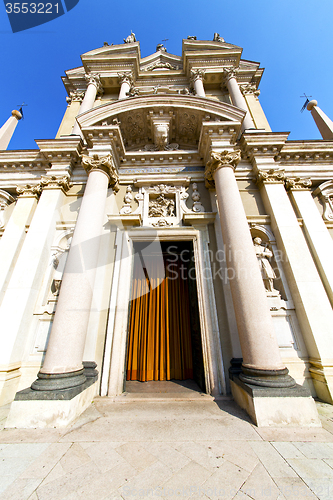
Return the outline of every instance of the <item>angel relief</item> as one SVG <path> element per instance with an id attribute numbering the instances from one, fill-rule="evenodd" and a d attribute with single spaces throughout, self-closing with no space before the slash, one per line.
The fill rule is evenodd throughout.
<path id="1" fill-rule="evenodd" d="M 150 199 L 149 203 L 149 207 L 148 216 L 151 217 L 175 217 L 175 200 L 168 198 L 162 193 L 155 199 Z"/>

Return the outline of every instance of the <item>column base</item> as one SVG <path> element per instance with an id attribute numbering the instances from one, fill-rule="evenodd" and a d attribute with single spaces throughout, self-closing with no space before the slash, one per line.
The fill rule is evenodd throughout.
<path id="1" fill-rule="evenodd" d="M 10 411 L 4 428 L 62 428 L 71 424 L 91 403 L 97 391 L 97 382 L 92 380 L 89 384 L 75 396 L 66 398 L 29 398 L 26 391 L 30 391 L 29 394 L 33 393 L 39 395 L 43 393 L 29 389 L 19 392 L 11 405 Z"/>
<path id="2" fill-rule="evenodd" d="M 249 368 L 243 365 L 242 366 L 242 374 L 241 372 L 238 378 L 246 384 L 263 387 L 272 388 L 291 388 L 297 385 L 295 381 L 289 374 L 288 368 L 286 368 L 279 370 L 264 370 Z"/>
<path id="3" fill-rule="evenodd" d="M 247 412 L 256 426 L 261 427 L 282 427 L 286 426 L 295 427 L 321 427 L 321 423 L 317 411 L 315 403 L 308 390 L 298 385 L 291 388 L 282 388 L 260 387 L 244 383 L 238 376 L 234 376 L 232 380 L 230 380 L 232 395 L 237 404 Z"/>

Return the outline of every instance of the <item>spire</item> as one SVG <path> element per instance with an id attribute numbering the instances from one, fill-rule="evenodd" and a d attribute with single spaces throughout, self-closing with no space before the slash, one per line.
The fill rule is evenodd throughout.
<path id="1" fill-rule="evenodd" d="M 22 117 L 21 111 L 13 110 L 11 114 L 12 115 L 5 123 L 0 129 L 0 150 L 6 150 L 9 144 L 14 132 L 18 122 Z"/>
<path id="2" fill-rule="evenodd" d="M 316 100 L 311 100 L 307 105 L 307 109 L 310 111 L 319 130 L 324 140 L 333 140 L 333 123 L 330 119 L 318 106 Z"/>

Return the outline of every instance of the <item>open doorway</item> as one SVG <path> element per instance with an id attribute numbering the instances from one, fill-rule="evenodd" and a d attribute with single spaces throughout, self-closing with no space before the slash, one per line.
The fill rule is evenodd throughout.
<path id="1" fill-rule="evenodd" d="M 196 384 L 202 392 L 206 392 L 202 349 L 195 266 L 192 241 L 166 241 L 153 250 L 149 242 L 134 243 L 134 259 L 128 333 L 126 371 L 126 391 L 135 380 L 136 387 L 140 386 L 143 393 L 148 387 L 160 382 L 166 383 L 170 381 L 179 386 L 192 387 Z M 145 387 L 143 382 L 148 382 Z"/>

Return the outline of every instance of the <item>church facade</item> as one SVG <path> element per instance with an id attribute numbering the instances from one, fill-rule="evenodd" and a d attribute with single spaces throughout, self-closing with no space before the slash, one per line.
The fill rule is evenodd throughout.
<path id="1" fill-rule="evenodd" d="M 189 37 L 183 41 L 182 56 L 170 55 L 161 44 L 151 56 L 141 58 L 139 43 L 132 32 L 121 45 L 107 45 L 82 55 L 82 66 L 66 72 L 63 82 L 68 93 L 67 108 L 55 139 L 36 140 L 37 150 L 0 151 L 0 325 L 0 405 L 12 403 L 7 427 L 66 426 L 90 404 L 95 395 L 116 398 L 126 391 L 126 381 L 194 380 L 200 391 L 214 397 L 232 395 L 258 425 L 320 425 L 312 397 L 333 403 L 333 135 L 314 141 L 288 141 L 288 132 L 272 132 L 260 104 L 258 89 L 263 72 L 259 63 L 241 59 L 242 49 L 223 40 L 217 33 L 211 42 Z"/>

